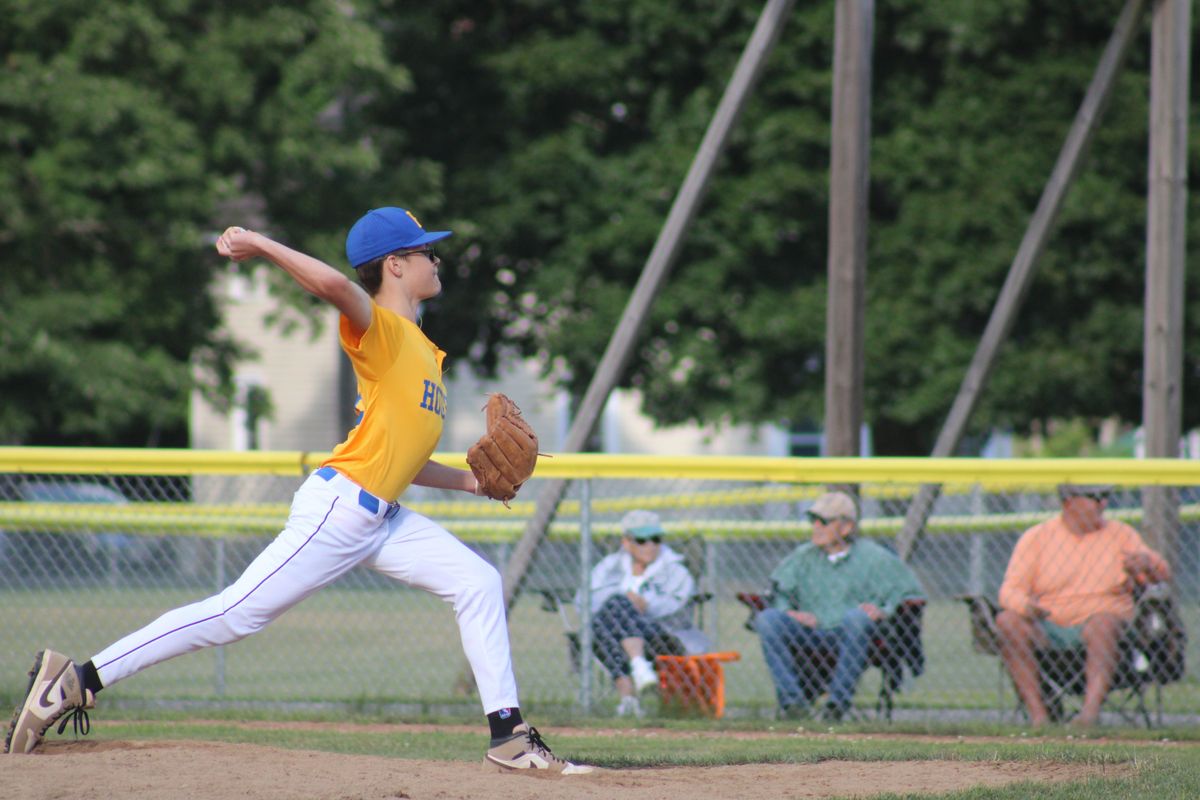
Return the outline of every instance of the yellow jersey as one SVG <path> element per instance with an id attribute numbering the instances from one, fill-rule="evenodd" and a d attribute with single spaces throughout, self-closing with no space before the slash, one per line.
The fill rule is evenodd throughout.
<path id="1" fill-rule="evenodd" d="M 344 314 L 339 321 L 339 343 L 351 361 L 357 380 L 359 417 L 355 426 L 321 466 L 332 466 L 367 491 L 388 502 L 394 502 L 428 461 L 439 441 L 446 412 L 447 397 L 442 380 L 442 365 L 445 354 L 432 343 L 416 324 L 373 302 L 371 325 L 359 336 L 354 336 Z"/>

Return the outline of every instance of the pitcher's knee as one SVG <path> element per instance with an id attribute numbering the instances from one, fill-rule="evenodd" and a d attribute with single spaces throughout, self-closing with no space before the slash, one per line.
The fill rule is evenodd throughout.
<path id="1" fill-rule="evenodd" d="M 503 584 L 501 575 L 494 566 L 482 561 L 478 566 L 467 574 L 461 584 L 456 594 L 460 602 L 478 598 L 486 598 L 503 597 Z"/>
<path id="2" fill-rule="evenodd" d="M 245 613 L 238 609 L 224 611 L 220 618 L 223 628 L 227 631 L 229 639 L 221 643 L 231 643 L 252 635 L 264 629 L 270 623 L 271 619 L 255 614 Z"/>

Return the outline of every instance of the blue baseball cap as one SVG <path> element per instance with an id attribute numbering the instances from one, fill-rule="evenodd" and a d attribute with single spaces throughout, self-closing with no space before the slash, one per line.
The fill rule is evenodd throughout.
<path id="1" fill-rule="evenodd" d="M 346 252 L 349 263 L 355 268 L 394 251 L 416 247 L 443 239 L 452 235 L 451 231 L 426 231 L 412 212 L 399 207 L 384 207 L 370 210 L 356 222 L 347 235 Z"/>

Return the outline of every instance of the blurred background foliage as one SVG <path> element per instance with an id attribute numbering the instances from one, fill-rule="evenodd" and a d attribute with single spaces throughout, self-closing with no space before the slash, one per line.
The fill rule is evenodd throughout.
<path id="1" fill-rule="evenodd" d="M 444 294 L 430 305 L 424 328 L 451 355 L 492 374 L 511 358 L 531 356 L 576 393 L 586 388 L 761 8 L 758 0 L 611 0 L 607 3 L 455 0 L 304 0 L 295 3 L 114 0 L 105 3 L 0 1 L 0 271 L 0 441 L 12 444 L 186 445 L 187 398 L 195 380 L 215 400 L 229 397 L 230 360 L 254 345 L 222 339 L 206 288 L 225 265 L 211 251 L 212 236 L 227 224 L 248 224 L 344 268 L 344 231 L 368 207 L 403 204 L 432 227 L 456 230 L 445 249 Z M 899 0 L 876 4 L 869 233 L 866 400 L 876 453 L 916 455 L 929 452 L 1122 4 L 1121 0 Z M 624 376 L 657 422 L 820 420 L 823 405 L 828 161 L 834 3 L 827 0 L 795 7 Z M 1145 23 L 974 421 L 974 434 L 998 426 L 1024 432 L 1053 418 L 1140 420 L 1149 36 Z M 1188 281 L 1185 398 L 1199 388 L 1197 289 Z M 279 301 L 304 309 L 310 301 L 280 280 Z M 1200 422 L 1200 405 L 1186 406 L 1185 428 Z"/>

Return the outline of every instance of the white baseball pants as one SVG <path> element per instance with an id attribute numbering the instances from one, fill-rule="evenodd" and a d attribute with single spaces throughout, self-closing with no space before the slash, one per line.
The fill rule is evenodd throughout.
<path id="1" fill-rule="evenodd" d="M 472 669 L 485 713 L 519 706 L 503 602 L 502 582 L 498 571 L 438 524 L 402 506 L 383 503 L 331 468 L 311 474 L 294 495 L 287 526 L 231 586 L 211 598 L 164 613 L 155 621 L 102 650 L 92 660 L 106 688 L 169 658 L 208 647 L 233 643 L 260 630 L 290 608 L 361 563 L 410 586 L 423 589 L 453 605 L 464 650 Z"/>

